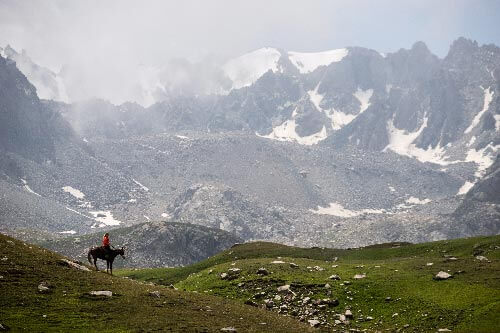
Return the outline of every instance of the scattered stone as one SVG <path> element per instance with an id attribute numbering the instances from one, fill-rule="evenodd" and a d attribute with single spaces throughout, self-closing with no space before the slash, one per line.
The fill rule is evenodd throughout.
<path id="1" fill-rule="evenodd" d="M 311 298 L 310 297 L 306 297 L 302 299 L 302 303 L 303 305 L 308 304 L 311 300 Z"/>
<path id="2" fill-rule="evenodd" d="M 238 283 L 237 287 L 238 286 L 239 287 L 242 287 L 246 284 L 244 282 Z"/>
<path id="3" fill-rule="evenodd" d="M 298 268 L 299 266 L 298 265 L 294 263 L 291 263 L 289 264 L 291 268 Z"/>
<path id="4" fill-rule="evenodd" d="M 319 266 L 314 266 L 313 268 L 317 271 L 324 271 L 324 268 L 323 268 Z"/>
<path id="5" fill-rule="evenodd" d="M 386 297 L 385 300 L 387 302 L 389 302 L 393 299 L 390 297 Z"/>
<path id="6" fill-rule="evenodd" d="M 339 267 L 337 266 L 339 265 L 333 265 L 330 267 L 335 268 Z"/>
<path id="7" fill-rule="evenodd" d="M 226 273 L 221 273 L 220 276 L 221 279 L 224 280 L 228 279 L 228 276 L 230 276 Z"/>
<path id="8" fill-rule="evenodd" d="M 208 274 L 212 274 L 213 273 L 213 269 L 210 269 L 208 272 Z"/>
<path id="9" fill-rule="evenodd" d="M 171 285 L 167 286 L 167 288 L 177 290 L 177 289 L 173 284 L 169 284 Z"/>
<path id="10" fill-rule="evenodd" d="M 349 281 L 344 281 L 344 283 L 343 281 L 344 285 L 351 285 L 351 282 Z"/>
<path id="11" fill-rule="evenodd" d="M 394 313 L 392 316 L 392 318 L 393 318 L 399 315 L 398 313 Z"/>
<path id="12" fill-rule="evenodd" d="M 425 265 L 427 266 L 432 266 L 433 264 L 434 263 L 430 262 Z"/>
<path id="13" fill-rule="evenodd" d="M 309 323 L 311 327 L 318 327 L 320 325 L 320 321 L 313 319 L 312 320 L 308 320 L 308 324 Z"/>
<path id="14" fill-rule="evenodd" d="M 480 261 L 486 261 L 489 259 L 486 257 L 481 255 L 477 255 L 479 256 L 476 256 L 476 259 Z"/>
<path id="15" fill-rule="evenodd" d="M 352 278 L 357 279 L 362 279 L 366 277 L 366 275 L 364 274 L 357 274 Z"/>
<path id="16" fill-rule="evenodd" d="M 365 319 L 368 321 L 370 321 L 374 319 L 373 317 L 369 316 L 368 315 Z"/>
<path id="17" fill-rule="evenodd" d="M 48 281 L 42 281 L 38 286 L 38 291 L 41 293 L 49 293 L 52 291 L 50 290 L 51 286 L 50 283 L 46 282 Z"/>
<path id="18" fill-rule="evenodd" d="M 267 308 L 272 308 L 274 306 L 274 302 L 272 300 L 266 299 L 265 301 L 264 299 L 264 304 L 265 304 Z"/>
<path id="19" fill-rule="evenodd" d="M 72 261 L 65 259 L 60 259 L 59 262 L 62 265 L 68 267 L 73 268 L 84 271 L 90 271 L 90 269 L 85 266 L 84 266 L 73 261 Z"/>
<path id="20" fill-rule="evenodd" d="M 284 285 L 277 288 L 278 292 L 286 292 L 290 290 L 290 285 Z"/>
<path id="21" fill-rule="evenodd" d="M 91 290 L 90 295 L 95 296 L 101 296 L 112 297 L 112 292 L 110 291 L 92 291 Z"/>
<path id="22" fill-rule="evenodd" d="M 353 318 L 353 314 L 352 314 L 351 310 L 347 309 L 345 312 L 344 316 L 346 317 L 344 318 L 349 318 L 347 319 Z"/>
<path id="23" fill-rule="evenodd" d="M 452 275 L 446 272 L 440 271 L 435 275 L 434 280 L 445 280 L 453 277 Z"/>
<path id="24" fill-rule="evenodd" d="M 280 260 L 274 260 L 276 261 L 272 261 L 271 264 L 285 264 L 285 262 Z"/>
<path id="25" fill-rule="evenodd" d="M 326 283 L 328 284 L 325 284 L 324 288 L 326 289 L 330 289 L 331 288 L 330 284 Z"/>
<path id="26" fill-rule="evenodd" d="M 451 332 L 451 330 L 446 328 L 442 328 L 437 330 L 439 331 L 437 332 Z"/>
<path id="27" fill-rule="evenodd" d="M 402 327 L 407 328 L 411 326 L 408 324 L 406 324 Z"/>
<path id="28" fill-rule="evenodd" d="M 153 297 L 160 298 L 161 296 L 160 292 L 158 291 L 153 291 L 148 294 Z"/>
<path id="29" fill-rule="evenodd" d="M 341 280 L 340 276 L 335 274 L 333 276 L 332 274 L 329 278 L 329 279 L 334 280 Z"/>
<path id="30" fill-rule="evenodd" d="M 335 299 L 325 298 L 327 299 L 323 299 L 319 302 L 322 304 L 330 306 L 337 306 L 339 305 L 339 301 L 336 299 Z"/>
<path id="31" fill-rule="evenodd" d="M 9 259 L 6 257 L 4 257 L 0 260 L 2 261 L 6 261 Z"/>
<path id="32" fill-rule="evenodd" d="M 258 275 L 262 275 L 266 276 L 270 274 L 269 273 L 267 269 L 262 267 L 258 269 L 257 272 Z"/>
<path id="33" fill-rule="evenodd" d="M 282 297 L 279 295 L 275 295 L 274 300 L 279 301 L 281 301 Z"/>
<path id="34" fill-rule="evenodd" d="M 228 270 L 228 274 L 232 275 L 236 275 L 240 273 L 241 271 L 241 269 L 237 268 L 231 268 L 229 269 Z"/>
<path id="35" fill-rule="evenodd" d="M 237 332 L 236 328 L 232 327 L 225 327 L 223 328 L 219 331 L 230 332 Z"/>

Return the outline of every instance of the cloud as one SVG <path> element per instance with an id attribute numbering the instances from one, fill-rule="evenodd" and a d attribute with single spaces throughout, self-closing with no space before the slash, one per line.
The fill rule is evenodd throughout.
<path id="1" fill-rule="evenodd" d="M 72 85 L 81 85 L 80 89 L 70 89 L 74 99 L 102 96 L 116 102 L 127 100 L 133 86 L 142 79 L 140 68 L 152 66 L 181 79 L 193 74 L 186 64 L 178 61 L 179 68 L 173 68 L 172 59 L 186 59 L 194 66 L 207 58 L 216 63 L 255 49 L 267 46 L 297 51 L 317 51 L 349 46 L 363 46 L 386 52 L 409 47 L 417 40 L 424 40 L 439 56 L 444 56 L 451 41 L 461 35 L 477 39 L 481 43 L 499 42 L 500 36 L 490 31 L 498 31 L 500 19 L 499 2 L 485 1 L 445 0 L 441 1 L 420 0 L 338 1 L 259 0 L 249 1 L 225 0 L 143 1 L 68 1 L 64 0 L 44 1 L 23 1 L 5 0 L 0 2 L 0 45 L 10 44 L 17 50 L 25 49 L 36 62 L 57 72 L 63 67 Z M 184 84 L 176 81 L 174 85 L 179 89 Z M 211 69 L 204 74 L 218 75 Z M 489 40 L 481 40 L 482 36 L 488 36 Z"/>

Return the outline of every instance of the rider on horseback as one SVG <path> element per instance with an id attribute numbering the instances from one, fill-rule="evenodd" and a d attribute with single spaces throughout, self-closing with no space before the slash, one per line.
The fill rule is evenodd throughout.
<path id="1" fill-rule="evenodd" d="M 106 232 L 103 237 L 102 244 L 103 244 L 102 246 L 105 250 L 108 255 L 111 249 L 110 246 L 109 233 Z"/>

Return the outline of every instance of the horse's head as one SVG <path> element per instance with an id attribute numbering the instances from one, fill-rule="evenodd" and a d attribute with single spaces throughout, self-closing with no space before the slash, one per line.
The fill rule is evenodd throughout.
<path id="1" fill-rule="evenodd" d="M 121 247 L 123 248 L 117 250 L 119 255 L 121 255 L 122 258 L 125 259 L 124 252 L 125 254 L 125 247 Z"/>

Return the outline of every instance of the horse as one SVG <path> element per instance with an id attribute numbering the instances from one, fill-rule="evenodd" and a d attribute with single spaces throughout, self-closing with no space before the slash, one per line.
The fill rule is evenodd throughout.
<path id="1" fill-rule="evenodd" d="M 88 259 L 91 265 L 92 263 L 91 258 L 92 256 L 94 266 L 98 272 L 98 268 L 96 263 L 98 259 L 106 260 L 107 264 L 106 272 L 109 273 L 108 271 L 109 269 L 112 276 L 112 268 L 113 262 L 116 256 L 120 255 L 125 260 L 124 253 L 124 246 L 120 249 L 111 249 L 107 250 L 103 247 L 92 247 L 88 252 Z"/>

